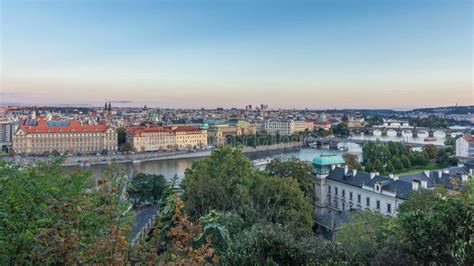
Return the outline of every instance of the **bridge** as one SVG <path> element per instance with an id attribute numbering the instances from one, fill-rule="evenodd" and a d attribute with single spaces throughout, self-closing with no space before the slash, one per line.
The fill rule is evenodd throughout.
<path id="1" fill-rule="evenodd" d="M 324 137 L 322 138 L 318 138 L 311 142 L 307 143 L 309 145 L 307 146 L 318 147 L 329 146 L 329 148 L 333 149 L 337 149 L 338 144 L 340 143 L 347 142 L 354 143 L 358 144 L 362 146 L 374 140 L 360 139 L 343 138 L 333 137 Z M 422 147 L 427 144 L 417 143 L 408 143 L 404 142 L 404 144 L 408 144 L 413 147 Z M 387 143 L 391 140 L 379 140 L 379 142 L 383 143 Z M 443 147 L 443 145 L 435 145 L 438 147 Z"/>
<path id="2" fill-rule="evenodd" d="M 389 131 L 393 133 L 390 135 L 395 135 L 399 137 L 405 136 L 409 136 L 416 137 L 420 134 L 426 134 L 430 137 L 434 137 L 436 133 L 440 134 L 444 134 L 444 136 L 448 136 L 454 133 L 462 133 L 462 130 L 457 129 L 443 128 L 438 128 L 416 127 L 401 127 L 379 126 L 375 126 L 371 128 L 351 128 L 351 134 L 356 135 L 374 135 L 374 132 L 377 131 L 381 132 L 381 136 L 388 136 Z"/>

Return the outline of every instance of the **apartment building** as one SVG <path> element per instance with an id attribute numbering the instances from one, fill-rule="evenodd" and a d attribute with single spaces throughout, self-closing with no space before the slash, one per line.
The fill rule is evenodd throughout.
<path id="1" fill-rule="evenodd" d="M 208 135 L 207 130 L 202 130 L 198 128 L 194 127 L 177 127 L 172 129 L 176 135 L 176 147 L 179 149 L 186 149 L 208 146 Z"/>
<path id="2" fill-rule="evenodd" d="M 3 150 L 7 150 L 11 148 L 12 146 L 13 137 L 18 127 L 18 123 L 13 121 L 6 120 L 2 120 L 1 122 L 0 120 L 0 148 Z"/>
<path id="3" fill-rule="evenodd" d="M 224 124 L 210 125 L 208 131 L 208 141 L 210 145 L 216 145 L 214 146 L 221 145 L 227 143 L 227 138 L 230 138 L 238 136 L 251 135 L 256 134 L 256 127 L 247 122 L 240 121 L 236 122 L 231 121 L 229 124 Z"/>
<path id="4" fill-rule="evenodd" d="M 456 140 L 456 156 L 464 158 L 474 158 L 474 136 L 468 135 L 461 137 Z"/>
<path id="5" fill-rule="evenodd" d="M 13 138 L 13 150 L 17 153 L 39 154 L 56 151 L 60 152 L 85 153 L 100 152 L 104 150 L 112 151 L 117 149 L 117 132 L 112 128 L 102 124 L 95 125 L 85 124 L 79 121 L 48 121 L 41 117 L 22 121 Z"/>
<path id="6" fill-rule="evenodd" d="M 150 126 L 146 127 L 136 127 L 127 129 L 127 142 L 130 143 L 133 149 L 138 152 L 149 151 L 154 151 L 172 149 L 176 148 L 176 134 L 169 128 L 158 126 Z"/>
<path id="7" fill-rule="evenodd" d="M 296 133 L 307 131 L 314 131 L 314 122 L 308 121 L 283 120 L 266 120 L 264 123 L 264 129 L 268 134 L 273 135 L 283 135 L 287 136 Z"/>

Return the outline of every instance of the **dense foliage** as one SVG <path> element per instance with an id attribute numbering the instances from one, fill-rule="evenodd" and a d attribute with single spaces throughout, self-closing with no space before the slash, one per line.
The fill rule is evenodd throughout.
<path id="1" fill-rule="evenodd" d="M 334 243 L 318 237 L 312 232 L 314 190 L 311 185 L 311 168 L 309 164 L 295 159 L 273 161 L 264 171 L 254 169 L 238 149 L 223 146 L 216 149 L 209 158 L 197 161 L 187 171 L 179 193 L 170 188 L 169 182 L 162 183 L 162 176 L 140 175 L 134 185 L 139 197 L 160 199 L 160 213 L 154 222 L 152 230 L 132 245 L 129 227 L 133 221 L 126 195 L 132 186 L 117 165 L 111 165 L 101 179 L 96 180 L 89 172 L 67 170 L 59 166 L 62 161 L 25 167 L 0 162 L 0 264 L 62 264 L 159 265 L 165 264 L 184 265 L 219 264 L 230 265 L 342 265 L 368 265 L 455 264 L 470 265 L 474 264 L 474 182 L 458 185 L 461 189 L 455 193 L 442 190 L 419 190 L 400 206 L 397 217 L 391 218 L 367 211 L 354 214 L 352 220 L 338 231 Z M 385 148 L 395 154 L 408 156 L 405 149 L 393 145 Z M 402 159 L 398 162 L 387 155 L 389 163 L 405 165 L 407 161 Z M 143 184 L 158 181 L 156 186 Z M 387 154 L 382 151 L 380 163 Z M 133 202 L 137 197 L 128 199 Z"/>
<path id="2" fill-rule="evenodd" d="M 376 171 L 382 174 L 399 172 L 416 169 L 427 169 L 451 166 L 457 164 L 458 161 L 454 155 L 454 150 L 448 148 L 438 150 L 436 146 L 431 144 L 425 145 L 422 151 L 413 151 L 409 148 L 398 142 L 393 142 L 381 143 L 376 141 L 367 143 L 363 148 L 363 165 L 366 172 Z"/>

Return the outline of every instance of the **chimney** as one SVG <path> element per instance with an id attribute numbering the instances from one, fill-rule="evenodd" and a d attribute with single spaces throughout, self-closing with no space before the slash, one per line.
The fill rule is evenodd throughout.
<path id="1" fill-rule="evenodd" d="M 441 178 L 442 176 L 442 170 L 438 170 L 438 178 Z"/>
<path id="2" fill-rule="evenodd" d="M 348 170 L 348 166 L 345 166 L 344 169 L 344 175 L 346 175 L 347 174 L 349 169 Z"/>
<path id="3" fill-rule="evenodd" d="M 370 178 L 373 179 L 376 175 L 376 173 L 375 172 L 371 172 L 370 174 Z"/>
<path id="4" fill-rule="evenodd" d="M 357 172 L 357 169 L 354 169 L 352 170 L 353 174 L 352 172 L 353 176 L 356 176 Z"/>
<path id="5" fill-rule="evenodd" d="M 399 176 L 398 175 L 394 175 L 393 178 L 394 181 L 399 180 Z"/>
<path id="6" fill-rule="evenodd" d="M 464 167 L 464 164 L 459 162 L 458 165 L 458 167 Z"/>
<path id="7" fill-rule="evenodd" d="M 430 176 L 430 171 L 429 170 L 425 170 L 424 173 L 425 176 L 428 177 Z"/>
<path id="8" fill-rule="evenodd" d="M 421 186 L 422 188 L 427 189 L 427 180 L 421 180 Z"/>
<path id="9" fill-rule="evenodd" d="M 394 179 L 394 175 L 393 174 L 389 174 L 389 177 L 393 180 Z"/>
<path id="10" fill-rule="evenodd" d="M 417 191 L 419 188 L 419 181 L 415 180 L 412 180 L 412 189 L 413 191 Z"/>
<path id="11" fill-rule="evenodd" d="M 472 176 L 473 172 L 474 169 L 470 168 L 469 171 L 469 172 Z"/>
<path id="12" fill-rule="evenodd" d="M 334 170 L 336 167 L 337 166 L 333 164 L 332 166 L 331 164 L 331 170 Z"/>

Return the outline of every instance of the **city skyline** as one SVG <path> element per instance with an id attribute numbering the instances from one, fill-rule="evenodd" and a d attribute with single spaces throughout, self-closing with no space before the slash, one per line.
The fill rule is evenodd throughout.
<path id="1" fill-rule="evenodd" d="M 263 103 L 275 108 L 297 109 L 372 108 L 408 109 L 423 107 L 473 104 L 472 79 L 472 1 L 358 1 L 256 1 L 201 1 L 120 1 L 113 4 L 109 1 L 76 1 L 69 3 L 58 1 L 1 1 L 1 76 L 0 103 L 56 105 L 61 104 L 88 104 L 99 107 L 107 100 L 126 100 L 135 106 L 147 105 L 168 108 L 190 108 L 241 107 L 246 105 Z"/>

